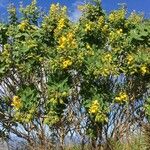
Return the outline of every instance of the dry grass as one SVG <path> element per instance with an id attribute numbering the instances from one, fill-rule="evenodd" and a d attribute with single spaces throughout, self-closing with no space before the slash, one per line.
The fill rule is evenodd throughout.
<path id="1" fill-rule="evenodd" d="M 92 148 L 92 146 L 88 144 L 84 145 L 84 147 L 80 144 L 74 144 L 67 145 L 63 148 L 62 148 L 59 146 L 53 146 L 53 148 L 48 145 L 41 146 L 40 144 L 35 145 L 31 147 L 26 143 L 20 143 L 20 146 L 18 143 L 18 147 L 15 149 L 13 150 L 150 150 L 150 125 L 145 125 L 147 126 L 144 126 L 143 134 L 141 135 L 135 135 L 130 137 L 130 139 L 128 139 L 128 142 L 124 140 L 125 141 L 115 141 L 112 139 L 109 140 L 109 145 L 108 143 L 104 145 L 100 148 L 100 147 L 96 149 L 94 148 Z"/>

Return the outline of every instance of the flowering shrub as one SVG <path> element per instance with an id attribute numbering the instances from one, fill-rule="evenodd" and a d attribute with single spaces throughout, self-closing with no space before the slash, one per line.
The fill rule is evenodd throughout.
<path id="1" fill-rule="evenodd" d="M 103 11 L 98 0 L 79 7 L 82 11 L 82 15 L 78 22 L 71 22 L 67 14 L 67 8 L 58 4 L 52 4 L 49 13 L 42 18 L 41 13 L 36 5 L 36 1 L 33 0 L 31 4 L 25 8 L 19 8 L 22 14 L 22 18 L 18 18 L 14 7 L 9 7 L 9 17 L 10 19 L 8 24 L 0 23 L 0 40 L 2 47 L 0 54 L 0 113 L 9 120 L 0 122 L 7 130 L 27 140 L 32 146 L 35 138 L 45 147 L 47 139 L 52 136 L 55 141 L 59 140 L 61 147 L 63 147 L 65 137 L 71 133 L 75 132 L 92 141 L 96 141 L 95 145 L 105 139 L 115 135 L 117 131 L 115 127 L 118 127 L 120 122 L 127 128 L 129 121 L 123 122 L 127 119 L 133 119 L 138 110 L 142 115 L 144 110 L 149 110 L 150 105 L 145 99 L 148 95 L 150 76 L 150 62 L 149 47 L 150 25 L 149 21 L 144 21 L 142 16 L 133 13 L 126 17 L 126 10 L 123 8 L 116 10 L 107 15 Z M 20 125 L 26 132 L 19 131 Z M 145 102 L 146 107 L 143 106 L 139 101 Z M 142 120 L 144 118 L 137 117 L 136 119 Z M 130 125 L 134 125 L 133 121 Z"/>

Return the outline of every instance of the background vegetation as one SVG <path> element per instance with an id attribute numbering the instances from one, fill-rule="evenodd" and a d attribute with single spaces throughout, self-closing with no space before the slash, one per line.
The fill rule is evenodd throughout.
<path id="1" fill-rule="evenodd" d="M 1 45 L 0 58 L 0 135 L 8 139 L 12 133 L 25 140 L 30 149 L 66 149 L 66 144 L 74 146 L 74 149 L 109 149 L 113 150 L 122 149 L 148 149 L 150 138 L 149 116 L 150 114 L 150 23 L 149 19 L 145 20 L 142 15 L 134 13 L 128 14 L 125 8 L 122 6 L 117 10 L 112 11 L 110 14 L 106 14 L 102 9 L 100 1 L 94 0 L 78 7 L 83 14 L 77 22 L 70 21 L 66 7 L 58 4 L 52 4 L 48 14 L 43 13 L 36 5 L 36 0 L 33 0 L 31 4 L 25 8 L 20 7 L 20 14 L 18 18 L 16 8 L 12 5 L 8 8 L 9 16 L 9 23 L 0 22 L 0 41 Z"/>

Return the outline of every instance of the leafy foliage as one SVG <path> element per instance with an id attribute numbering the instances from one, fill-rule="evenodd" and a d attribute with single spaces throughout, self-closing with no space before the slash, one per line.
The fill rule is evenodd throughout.
<path id="1" fill-rule="evenodd" d="M 149 102 L 145 100 L 149 95 L 150 67 L 150 22 L 144 20 L 142 16 L 132 13 L 127 17 L 125 7 L 113 11 L 108 15 L 103 12 L 100 1 L 93 1 L 78 8 L 82 11 L 82 15 L 78 22 L 71 22 L 67 14 L 67 10 L 66 6 L 60 6 L 60 4 L 52 4 L 49 13 L 43 17 L 36 4 L 36 0 L 33 0 L 31 4 L 25 8 L 21 7 L 22 18 L 17 17 L 15 8 L 13 6 L 9 7 L 10 20 L 7 24 L 3 23 L 0 24 L 0 41 L 1 45 L 0 60 L 0 113 L 4 119 L 0 122 L 8 130 L 25 139 L 33 146 L 35 136 L 41 143 L 44 147 L 48 138 L 46 132 L 55 139 L 59 141 L 62 148 L 66 136 L 74 133 L 79 134 L 89 141 L 91 140 L 94 147 L 111 137 L 121 137 L 121 128 L 123 128 L 124 132 L 131 131 L 131 127 L 134 127 L 150 115 L 149 111 L 150 107 Z M 25 133 L 19 130 L 19 126 L 24 127 Z"/>

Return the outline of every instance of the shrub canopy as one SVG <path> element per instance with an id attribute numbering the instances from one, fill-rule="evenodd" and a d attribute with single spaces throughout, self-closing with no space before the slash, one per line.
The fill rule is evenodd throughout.
<path id="1" fill-rule="evenodd" d="M 9 14 L 9 23 L 0 22 L 0 41 L 1 45 L 0 58 L 0 124 L 3 128 L 1 132 L 6 133 L 13 133 L 33 144 L 36 138 L 43 146 L 47 140 L 54 142 L 59 141 L 63 146 L 65 137 L 79 136 L 84 142 L 91 139 L 96 144 L 106 140 L 111 137 L 117 138 L 122 137 L 122 132 L 126 133 L 139 125 L 145 118 L 148 122 L 148 117 L 150 113 L 150 101 L 149 97 L 150 77 L 150 24 L 149 20 L 144 20 L 143 16 L 135 13 L 128 15 L 126 9 L 122 7 L 107 14 L 103 10 L 99 1 L 95 1 L 79 6 L 82 15 L 77 22 L 70 21 L 66 7 L 59 4 L 52 4 L 48 14 L 43 16 L 43 14 L 36 5 L 36 1 L 33 0 L 31 4 L 25 8 L 20 8 L 21 17 L 17 17 L 15 7 L 11 5 L 8 10 Z"/>

